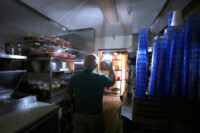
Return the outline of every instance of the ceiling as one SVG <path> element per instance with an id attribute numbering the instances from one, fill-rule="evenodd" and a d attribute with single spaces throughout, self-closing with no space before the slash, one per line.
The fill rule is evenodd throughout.
<path id="1" fill-rule="evenodd" d="M 127 35 L 136 34 L 142 28 L 150 28 L 150 27 L 162 9 L 167 0 L 115 0 L 119 21 L 118 23 L 112 24 L 108 24 L 105 20 L 103 15 L 96 1 L 94 0 L 38 0 L 21 0 L 21 1 L 35 10 L 66 27 L 70 30 L 74 30 L 88 28 L 94 28 L 96 32 L 96 37 L 101 37 L 117 35 Z M 128 14 L 127 7 L 132 7 L 133 9 L 130 15 Z"/>

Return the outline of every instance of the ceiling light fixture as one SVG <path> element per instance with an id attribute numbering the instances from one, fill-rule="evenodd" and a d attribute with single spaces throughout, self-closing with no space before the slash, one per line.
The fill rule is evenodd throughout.
<path id="1" fill-rule="evenodd" d="M 67 29 L 63 27 L 62 30 L 65 31 Z"/>
<path id="2" fill-rule="evenodd" d="M 128 13 L 128 15 L 130 15 L 132 11 L 132 7 L 128 7 L 127 9 Z"/>
<path id="3" fill-rule="evenodd" d="M 115 0 L 96 0 L 98 5 L 99 5 L 100 8 L 104 16 L 104 17 L 109 24 L 113 24 L 118 22 L 118 16 L 116 6 Z"/>

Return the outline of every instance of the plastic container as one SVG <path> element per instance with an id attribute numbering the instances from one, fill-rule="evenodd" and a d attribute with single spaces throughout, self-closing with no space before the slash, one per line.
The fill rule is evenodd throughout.
<path id="1" fill-rule="evenodd" d="M 177 27 L 175 26 L 171 26 L 167 28 L 167 32 L 164 37 L 167 39 L 167 44 L 168 42 L 167 47 L 167 53 L 166 62 L 167 60 L 166 65 L 165 83 L 164 92 L 164 97 L 169 97 L 170 95 L 170 85 L 171 75 L 171 71 L 172 69 L 170 68 L 172 64 L 171 59 L 170 61 L 171 51 L 172 42 L 176 32 L 177 32 Z"/>
<path id="2" fill-rule="evenodd" d="M 170 12 L 169 14 L 168 23 L 168 27 L 172 26 L 171 25 L 172 20 L 173 12 Z"/>
<path id="3" fill-rule="evenodd" d="M 200 98 L 200 57 L 200 37 L 199 39 L 200 33 L 200 14 L 194 16 L 192 16 L 186 21 L 185 32 L 185 36 L 184 41 L 185 39 L 184 52 L 184 56 L 183 75 L 183 80 L 182 85 L 183 95 L 189 98 Z"/>
<path id="4" fill-rule="evenodd" d="M 173 39 L 172 44 L 171 50 L 170 59 L 171 64 L 169 69 L 171 69 L 171 75 L 170 73 L 171 82 L 169 88 L 170 86 L 170 92 L 172 97 L 182 97 L 182 86 L 181 84 L 183 67 L 184 53 L 184 48 L 183 50 L 184 42 L 184 33 L 182 32 L 176 32 Z"/>
<path id="5" fill-rule="evenodd" d="M 160 97 L 163 96 L 165 83 L 165 77 L 166 69 L 167 59 L 166 61 L 167 53 L 167 44 L 168 44 L 166 39 L 164 38 L 157 38 L 159 39 L 155 41 L 154 46 L 153 54 L 152 58 L 152 62 L 151 67 L 152 67 L 151 72 L 150 84 L 149 89 L 149 94 L 152 96 Z"/>
<path id="6" fill-rule="evenodd" d="M 171 22 L 171 26 L 175 26 L 182 25 L 182 12 L 179 10 L 175 10 L 177 11 L 173 11 L 172 19 Z"/>
<path id="7" fill-rule="evenodd" d="M 142 50 L 138 50 L 137 53 L 137 58 L 136 73 L 136 96 L 143 97 L 146 95 L 147 83 L 147 78 L 148 62 L 147 53 L 146 49 Z"/>
<path id="8" fill-rule="evenodd" d="M 136 74 L 136 96 L 143 97 L 146 95 L 147 85 L 147 80 L 148 64 L 148 29 L 141 29 L 139 33 L 139 41 L 138 46 L 137 57 Z"/>
<path id="9" fill-rule="evenodd" d="M 139 33 L 139 38 L 138 49 L 144 49 L 148 50 L 148 29 L 141 29 Z"/>

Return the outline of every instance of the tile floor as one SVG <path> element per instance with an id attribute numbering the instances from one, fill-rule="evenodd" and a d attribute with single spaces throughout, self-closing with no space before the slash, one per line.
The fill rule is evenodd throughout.
<path id="1" fill-rule="evenodd" d="M 104 120 L 104 130 L 105 132 L 103 133 L 121 133 L 121 125 L 120 112 L 120 108 L 121 104 L 120 97 L 116 94 L 105 94 L 103 98 L 103 104 Z"/>

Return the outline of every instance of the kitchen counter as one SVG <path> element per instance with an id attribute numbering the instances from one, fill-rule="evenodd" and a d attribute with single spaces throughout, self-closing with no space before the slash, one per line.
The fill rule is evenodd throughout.
<path id="1" fill-rule="evenodd" d="M 124 133 L 128 132 L 132 133 L 134 131 L 133 128 L 133 110 L 132 99 L 132 95 L 128 94 L 128 86 L 127 89 L 126 87 L 123 95 L 123 99 L 121 107 L 121 111 L 122 123 L 122 132 Z"/>
<path id="2" fill-rule="evenodd" d="M 44 119 L 53 113 L 57 112 L 59 108 L 59 106 L 41 102 L 33 102 L 35 103 L 28 104 L 24 104 L 23 108 L 22 108 L 18 110 L 14 110 L 5 114 L 1 116 L 0 117 L 0 133 L 10 133 L 24 131 L 27 129 L 29 129 L 43 119 Z"/>
<path id="3" fill-rule="evenodd" d="M 60 106 L 59 114 L 63 114 L 61 115 L 59 115 L 60 125 L 60 132 L 63 133 L 67 132 L 71 132 L 73 125 L 72 127 L 73 111 L 73 105 L 72 105 L 68 102 L 65 100 L 65 93 L 60 93 L 59 95 L 49 98 L 42 100 L 42 102 L 44 102 L 52 104 L 56 104 Z"/>
<path id="4" fill-rule="evenodd" d="M 132 121 L 132 113 L 133 109 L 132 104 L 132 96 L 130 96 L 128 95 L 128 91 L 129 90 L 125 89 L 123 97 L 122 107 L 121 108 L 121 116 L 127 119 Z"/>
<path id="5" fill-rule="evenodd" d="M 65 100 L 65 93 L 62 93 L 58 95 L 51 98 L 47 98 L 43 100 L 40 100 L 43 102 L 53 104 L 57 104 Z"/>

